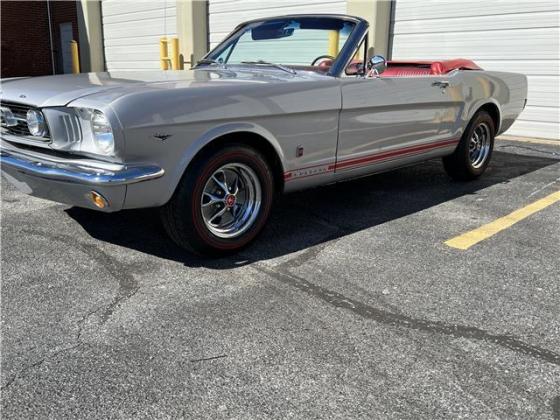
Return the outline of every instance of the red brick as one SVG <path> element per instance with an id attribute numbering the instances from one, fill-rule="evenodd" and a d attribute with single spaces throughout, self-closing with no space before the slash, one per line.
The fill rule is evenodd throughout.
<path id="1" fill-rule="evenodd" d="M 34 76 L 52 74 L 51 50 L 49 36 L 49 25 L 47 9 L 47 1 L 0 1 L 1 29 L 0 37 L 1 41 L 1 77 Z M 62 65 L 59 55 L 60 36 L 59 29 L 59 24 L 65 22 L 72 22 L 74 35 L 74 39 L 78 40 L 77 10 L 75 1 L 50 1 L 53 35 L 53 51 L 55 58 L 55 68 L 57 73 L 62 73 Z"/>

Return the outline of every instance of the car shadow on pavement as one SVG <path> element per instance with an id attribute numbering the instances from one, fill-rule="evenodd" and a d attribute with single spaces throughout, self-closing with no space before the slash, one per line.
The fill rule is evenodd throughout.
<path id="1" fill-rule="evenodd" d="M 203 266 L 218 269 L 226 269 L 281 256 L 302 250 L 418 212 L 465 195 L 470 195 L 493 185 L 502 183 L 559 162 L 557 159 L 500 152 L 494 152 L 492 162 L 484 176 L 475 181 L 464 183 L 452 181 L 445 173 L 439 159 L 407 168 L 286 195 L 278 198 L 267 226 L 259 238 L 250 246 L 238 254 L 218 259 L 209 259 L 193 255 L 176 246 L 166 235 L 160 222 L 157 209 L 130 210 L 109 214 L 74 207 L 67 210 L 68 214 L 82 226 L 93 238 L 195 267 Z"/>

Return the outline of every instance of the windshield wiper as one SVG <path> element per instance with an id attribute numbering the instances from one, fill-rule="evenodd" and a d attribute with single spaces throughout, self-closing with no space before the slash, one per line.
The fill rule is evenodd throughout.
<path id="1" fill-rule="evenodd" d="M 208 58 L 204 58 L 202 59 L 197 61 L 196 63 L 197 65 L 202 64 L 214 64 L 220 66 L 225 67 L 224 63 L 220 61 L 213 59 Z"/>
<path id="2" fill-rule="evenodd" d="M 292 69 L 282 65 L 262 60 L 258 60 L 256 61 L 242 61 L 241 64 L 258 65 L 262 65 L 274 67 L 289 73 L 292 74 L 297 74 L 295 70 Z"/>

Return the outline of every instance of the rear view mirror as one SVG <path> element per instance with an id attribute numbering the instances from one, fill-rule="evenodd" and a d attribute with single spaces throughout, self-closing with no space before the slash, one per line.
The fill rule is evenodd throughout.
<path id="1" fill-rule="evenodd" d="M 294 28 L 285 27 L 285 22 L 281 22 L 281 24 L 271 24 L 254 27 L 251 31 L 252 40 L 268 40 L 284 38 L 292 36 L 294 32 Z"/>
<path id="2" fill-rule="evenodd" d="M 374 56 L 368 60 L 367 67 L 368 71 L 374 74 L 369 74 L 372 75 L 379 75 L 385 71 L 387 67 L 387 62 L 385 58 L 380 55 L 376 55 Z"/>

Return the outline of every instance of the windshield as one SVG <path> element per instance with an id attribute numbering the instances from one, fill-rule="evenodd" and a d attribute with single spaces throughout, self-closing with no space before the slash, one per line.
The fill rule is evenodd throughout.
<path id="1" fill-rule="evenodd" d="M 356 25 L 355 23 L 337 18 L 323 17 L 290 17 L 256 22 L 248 24 L 235 33 L 210 53 L 202 63 L 209 64 L 256 64 L 265 65 L 276 64 L 288 66 L 315 66 L 328 69 L 339 53 Z"/>

